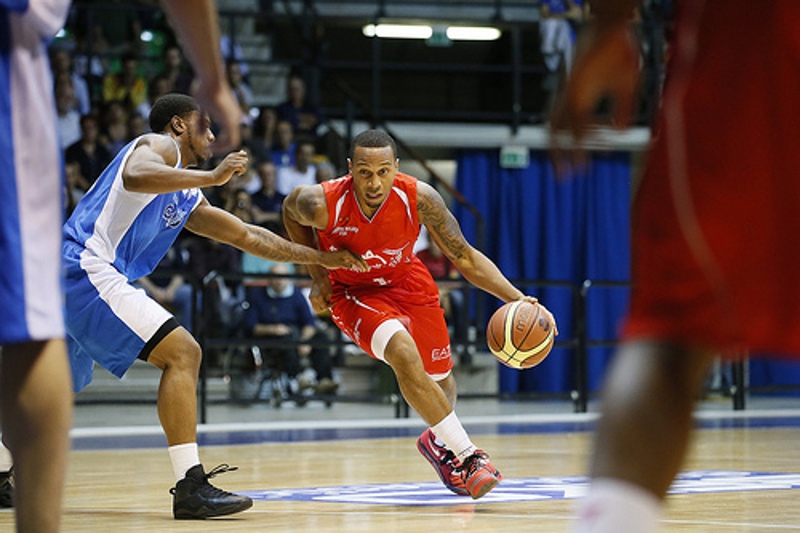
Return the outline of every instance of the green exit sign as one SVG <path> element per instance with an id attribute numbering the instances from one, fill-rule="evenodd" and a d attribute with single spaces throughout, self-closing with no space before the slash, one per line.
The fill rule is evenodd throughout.
<path id="1" fill-rule="evenodd" d="M 521 169 L 529 167 L 529 148 L 524 146 L 505 146 L 501 148 L 500 155 L 500 164 L 501 168 L 514 169 Z"/>

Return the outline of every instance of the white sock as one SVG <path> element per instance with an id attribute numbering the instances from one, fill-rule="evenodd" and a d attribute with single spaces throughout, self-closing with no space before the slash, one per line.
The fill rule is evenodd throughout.
<path id="1" fill-rule="evenodd" d="M 197 443 L 188 443 L 168 447 L 168 449 L 176 481 L 179 481 L 185 477 L 188 470 L 194 466 L 200 464 L 198 448 Z"/>
<path id="2" fill-rule="evenodd" d="M 591 481 L 588 494 L 579 502 L 575 533 L 652 533 L 657 531 L 662 512 L 663 504 L 660 499 L 648 491 L 631 483 L 609 478 L 599 478 Z"/>
<path id="3" fill-rule="evenodd" d="M 450 450 L 453 451 L 458 459 L 462 460 L 471 455 L 476 451 L 477 447 L 473 444 L 453 410 L 441 421 L 430 428 L 439 440 L 440 438 Z"/>
<path id="4" fill-rule="evenodd" d="M 6 472 L 10 470 L 13 465 L 13 460 L 9 449 L 4 446 L 6 445 L 0 444 L 0 472 Z"/>

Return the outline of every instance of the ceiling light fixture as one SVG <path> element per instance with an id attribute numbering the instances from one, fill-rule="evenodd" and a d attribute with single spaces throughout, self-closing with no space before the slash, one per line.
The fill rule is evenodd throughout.
<path id="1" fill-rule="evenodd" d="M 406 39 L 430 39 L 434 34 L 434 30 L 430 25 L 394 24 L 369 24 L 362 28 L 363 35 L 367 37 Z M 448 26 L 446 30 L 447 39 L 454 41 L 491 41 L 499 39 L 503 33 L 497 28 L 489 27 Z"/>
<path id="2" fill-rule="evenodd" d="M 469 27 L 451 26 L 447 28 L 446 33 L 448 39 L 455 41 L 459 40 L 474 41 L 493 41 L 499 39 L 503 33 L 499 29 L 492 27 Z"/>
<path id="3" fill-rule="evenodd" d="M 425 25 L 389 24 L 369 24 L 362 28 L 363 35 L 370 37 L 408 39 L 427 39 L 431 37 L 433 33 L 431 26 Z"/>

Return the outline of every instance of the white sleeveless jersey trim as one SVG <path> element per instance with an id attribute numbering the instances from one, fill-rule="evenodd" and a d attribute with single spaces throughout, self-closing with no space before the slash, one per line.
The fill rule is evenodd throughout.
<path id="1" fill-rule="evenodd" d="M 406 212 L 409 220 L 413 222 L 413 218 L 411 213 L 410 202 L 408 196 L 405 191 L 397 187 L 392 187 L 392 189 L 400 198 L 403 202 L 406 208 Z"/>

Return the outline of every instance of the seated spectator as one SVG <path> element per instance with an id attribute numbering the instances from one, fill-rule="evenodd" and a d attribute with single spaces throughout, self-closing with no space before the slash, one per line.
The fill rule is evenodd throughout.
<path id="1" fill-rule="evenodd" d="M 75 95 L 70 74 L 65 72 L 56 76 L 54 80 L 54 86 L 55 100 L 57 115 L 57 128 L 60 147 L 63 151 L 69 146 L 76 142 L 81 138 L 80 115 L 75 106 Z"/>
<path id="2" fill-rule="evenodd" d="M 240 61 L 230 60 L 226 64 L 226 73 L 227 79 L 242 110 L 243 116 L 248 120 L 250 116 L 250 110 L 253 104 L 253 94 L 251 89 L 244 79 L 242 74 Z"/>
<path id="3" fill-rule="evenodd" d="M 88 85 L 83 77 L 78 74 L 73 70 L 72 57 L 70 51 L 62 47 L 55 47 L 51 52 L 50 58 L 51 68 L 54 78 L 61 73 L 68 73 L 72 82 L 75 98 L 75 109 L 82 115 L 90 114 L 91 108 L 91 103 Z"/>
<path id="4" fill-rule="evenodd" d="M 142 115 L 137 112 L 129 114 L 126 122 L 127 130 L 127 143 L 138 137 L 149 132 L 149 125 Z"/>
<path id="5" fill-rule="evenodd" d="M 285 167 L 279 167 L 277 171 L 277 181 L 276 188 L 280 193 L 288 196 L 294 188 L 300 185 L 313 185 L 317 184 L 316 175 L 316 168 L 313 163 L 315 155 L 315 147 L 312 141 L 301 141 L 297 143 L 295 151 L 295 162 L 291 166 Z"/>
<path id="6" fill-rule="evenodd" d="M 266 147 L 260 140 L 253 137 L 253 132 L 252 121 L 248 120 L 242 120 L 240 124 L 240 135 L 242 147 L 247 149 L 251 153 L 253 158 L 257 161 L 268 159 L 271 159 L 271 150 Z"/>
<path id="7" fill-rule="evenodd" d="M 227 62 L 231 60 L 234 60 L 239 63 L 239 69 L 244 79 L 247 80 L 249 75 L 249 65 L 244 60 L 244 55 L 241 46 L 233 41 L 227 33 L 220 36 L 220 46 L 223 60 Z"/>
<path id="8" fill-rule="evenodd" d="M 283 234 L 284 230 L 282 218 L 282 206 L 286 196 L 277 191 L 276 186 L 276 169 L 275 164 L 271 161 L 262 161 L 257 164 L 256 170 L 258 174 L 262 185 L 261 189 L 252 195 L 253 213 L 254 222 L 263 226 L 278 234 Z"/>
<path id="9" fill-rule="evenodd" d="M 69 218 L 80 200 L 88 189 L 89 185 L 81 174 L 80 167 L 77 162 L 65 162 L 65 212 L 66 218 Z"/>
<path id="10" fill-rule="evenodd" d="M 251 143 L 259 145 L 259 151 L 264 150 L 271 155 L 268 157 L 272 159 L 271 152 L 275 141 L 277 120 L 277 115 L 274 107 L 268 106 L 262 106 L 259 110 L 258 115 L 253 124 L 252 137 Z M 255 149 L 254 154 L 259 153 Z"/>
<path id="11" fill-rule="evenodd" d="M 276 123 L 275 130 L 275 138 L 272 147 L 271 157 L 278 168 L 291 166 L 295 161 L 294 156 L 296 145 L 295 146 L 294 129 L 290 122 L 284 120 L 280 120 Z"/>
<path id="12" fill-rule="evenodd" d="M 207 282 L 201 295 L 203 307 L 207 306 L 212 311 L 207 316 L 205 326 L 209 335 L 229 335 L 241 326 L 239 314 L 244 296 L 241 281 L 209 276 L 213 273 L 220 274 L 236 274 L 241 272 L 240 251 L 232 246 L 191 234 L 184 239 L 183 246 L 188 253 L 187 280 L 201 283 L 208 278 Z M 208 357 L 210 362 L 221 354 L 215 352 Z"/>
<path id="13" fill-rule="evenodd" d="M 110 162 L 113 157 L 104 144 L 100 142 L 99 127 L 96 116 L 90 115 L 85 115 L 80 118 L 81 138 L 66 149 L 65 158 L 66 163 L 76 163 L 79 167 L 79 173 L 86 184 L 83 193 L 94 183 L 100 174 Z"/>
<path id="14" fill-rule="evenodd" d="M 306 83 L 300 75 L 290 75 L 287 81 L 287 100 L 276 107 L 276 111 L 279 120 L 286 120 L 292 124 L 296 138 L 316 141 L 319 134 L 318 128 L 325 122 L 325 118 L 318 106 L 312 104 L 307 97 Z"/>
<path id="15" fill-rule="evenodd" d="M 164 78 L 168 83 L 168 87 L 165 93 L 172 92 L 176 92 L 184 94 L 189 94 L 193 79 L 193 75 L 185 60 L 181 49 L 177 44 L 172 44 L 164 47 L 161 56 L 162 67 L 160 72 L 156 77 Z M 143 116 L 149 116 L 144 113 Z"/>
<path id="16" fill-rule="evenodd" d="M 159 263 L 157 269 L 151 275 L 140 278 L 136 283 L 144 289 L 151 297 L 168 310 L 175 315 L 175 317 L 189 332 L 193 332 L 193 293 L 191 285 L 180 272 L 186 269 L 189 259 L 189 254 L 182 246 L 180 241 L 176 241 Z"/>
<path id="17" fill-rule="evenodd" d="M 243 221 L 249 224 L 253 223 L 252 202 L 251 196 L 246 189 L 241 188 L 235 190 L 234 194 L 230 197 L 229 205 L 226 206 L 226 210 L 239 218 Z"/>
<path id="18" fill-rule="evenodd" d="M 159 74 L 152 79 L 148 85 L 148 98 L 136 108 L 136 112 L 142 117 L 149 117 L 152 106 L 158 98 L 170 92 L 171 82 L 164 74 Z"/>
<path id="19" fill-rule="evenodd" d="M 128 113 L 124 105 L 118 101 L 110 101 L 105 104 L 102 117 L 101 140 L 113 157 L 117 154 L 122 147 L 128 142 L 128 125 L 127 121 Z"/>
<path id="20" fill-rule="evenodd" d="M 253 155 L 249 148 L 243 145 L 240 149 L 248 154 L 248 161 L 247 166 L 241 174 L 237 174 L 224 186 L 231 187 L 235 191 L 239 189 L 245 189 L 249 194 L 253 194 L 261 189 L 261 181 L 254 167 Z"/>
<path id="21" fill-rule="evenodd" d="M 336 170 L 334 166 L 328 159 L 323 159 L 315 163 L 316 171 L 316 182 L 321 183 L 338 177 Z"/>
<path id="22" fill-rule="evenodd" d="M 326 343 L 328 339 L 324 332 L 317 327 L 316 320 L 306 299 L 290 280 L 285 278 L 270 278 L 265 287 L 255 286 L 247 288 L 246 295 L 249 306 L 245 314 L 246 327 L 252 336 L 257 337 L 273 338 L 301 343 L 296 346 L 277 347 L 267 342 L 262 346 L 262 358 L 266 354 L 274 358 L 280 370 L 287 375 L 291 384 L 290 395 L 298 395 L 305 389 L 314 388 L 318 394 L 334 394 L 339 386 L 333 379 L 332 370 L 332 358 L 328 346 L 315 346 L 303 343 L 319 342 Z M 275 275 L 286 275 L 290 272 L 287 264 L 276 263 L 269 272 Z M 302 369 L 309 364 L 315 374 L 316 384 L 307 378 Z"/>
<path id="23" fill-rule="evenodd" d="M 138 60 L 135 55 L 128 53 L 122 57 L 120 71 L 114 74 L 109 74 L 104 78 L 102 94 L 104 103 L 108 104 L 113 101 L 121 102 L 126 112 L 133 112 L 141 104 L 147 100 L 147 83 L 144 77 L 138 73 Z"/>

